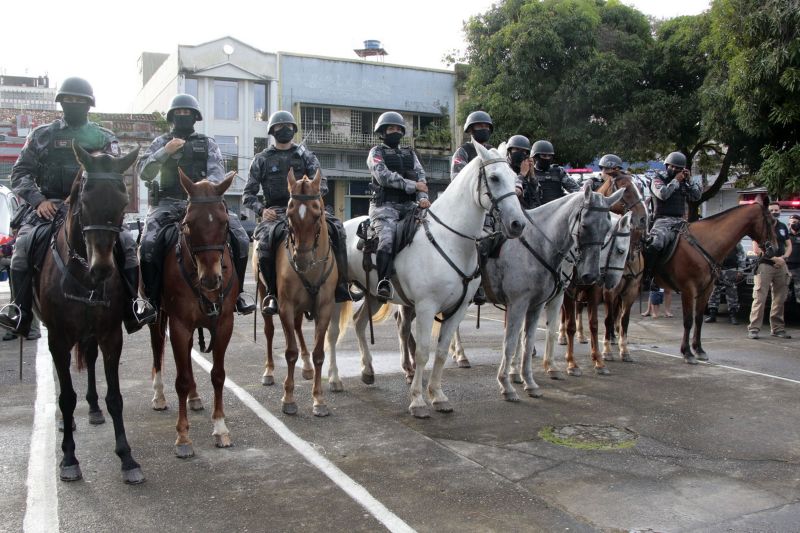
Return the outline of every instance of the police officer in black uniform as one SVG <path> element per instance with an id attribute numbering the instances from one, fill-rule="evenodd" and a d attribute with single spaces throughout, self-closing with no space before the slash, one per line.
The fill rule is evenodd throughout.
<path id="1" fill-rule="evenodd" d="M 146 296 L 157 306 L 160 295 L 164 247 L 162 228 L 182 220 L 185 215 L 187 203 L 187 194 L 180 183 L 179 168 L 195 183 L 205 179 L 214 183 L 221 183 L 225 176 L 223 161 L 219 147 L 213 139 L 195 131 L 194 126 L 197 121 L 203 120 L 198 101 L 190 94 L 179 94 L 173 97 L 166 119 L 173 125 L 172 131 L 156 138 L 137 163 L 137 170 L 141 179 L 148 183 L 151 193 L 151 203 L 141 241 L 140 254 L 143 282 Z M 232 213 L 229 217 L 229 228 L 234 266 L 239 280 L 240 291 L 236 303 L 236 311 L 245 315 L 253 312 L 256 306 L 242 298 L 248 256 L 249 238 L 238 217 Z M 153 181 L 157 175 L 161 175 L 159 181 Z"/>
<path id="2" fill-rule="evenodd" d="M 491 148 L 488 142 L 493 130 L 493 123 L 489 114 L 483 111 L 474 111 L 468 115 L 464 127 L 464 132 L 470 134 L 471 140 L 463 144 L 457 149 L 452 158 L 451 165 L 451 181 L 455 178 L 462 169 L 473 159 L 477 156 L 477 151 L 473 144 L 473 141 L 479 143 L 487 148 Z"/>
<path id="3" fill-rule="evenodd" d="M 275 257 L 272 248 L 273 232 L 279 224 L 285 223 L 289 194 L 287 183 L 288 172 L 291 167 L 299 180 L 303 175 L 313 179 L 320 167 L 317 157 L 303 145 L 291 142 L 298 129 L 293 115 L 287 111 L 276 111 L 268 120 L 268 134 L 274 137 L 276 144 L 267 148 L 255 156 L 250 168 L 248 180 L 244 190 L 243 203 L 263 218 L 257 227 L 254 235 L 258 242 L 259 268 L 266 285 L 266 295 L 262 304 L 262 314 L 274 316 L 278 311 Z M 335 296 L 337 302 L 360 299 L 360 293 L 349 292 L 346 234 L 342 224 L 332 213 L 332 206 L 326 204 L 326 220 L 329 226 L 329 235 L 337 262 L 338 280 Z M 323 197 L 328 191 L 327 179 L 322 175 L 319 192 Z M 263 191 L 263 203 L 258 197 L 259 190 Z"/>
<path id="4" fill-rule="evenodd" d="M 507 142 L 507 160 L 512 169 L 516 172 L 517 176 L 516 185 L 516 191 L 523 209 L 532 209 L 541 205 L 540 191 L 538 181 L 532 171 L 532 164 L 530 158 L 531 144 L 527 137 L 520 135 L 513 135 Z"/>
<path id="5" fill-rule="evenodd" d="M 541 192 L 541 204 L 545 204 L 549 202 L 562 197 L 566 194 L 576 192 L 580 190 L 579 185 L 567 174 L 563 168 L 557 165 L 553 164 L 554 154 L 553 144 L 546 140 L 538 140 L 533 145 L 532 150 L 534 162 L 534 175 L 538 182 Z"/>
<path id="6" fill-rule="evenodd" d="M 118 158 L 120 154 L 119 145 L 114 133 L 88 120 L 88 111 L 95 103 L 92 87 L 85 79 L 70 76 L 61 85 L 55 99 L 63 108 L 63 118 L 37 128 L 30 133 L 11 173 L 12 190 L 26 202 L 27 213 L 18 232 L 11 264 L 11 282 L 19 315 L 0 314 L 0 326 L 18 335 L 28 336 L 33 316 L 32 310 L 33 290 L 32 285 L 33 265 L 29 264 L 29 255 L 35 228 L 49 224 L 60 210 L 64 208 L 64 201 L 69 195 L 73 183 L 81 168 L 72 149 L 73 140 L 88 152 L 102 152 Z M 127 282 L 133 304 L 125 307 L 125 327 L 131 333 L 155 318 L 155 311 L 148 303 L 140 307 L 137 293 L 139 274 L 135 240 L 127 230 L 119 233 L 119 241 L 125 256 L 125 263 L 121 271 Z"/>

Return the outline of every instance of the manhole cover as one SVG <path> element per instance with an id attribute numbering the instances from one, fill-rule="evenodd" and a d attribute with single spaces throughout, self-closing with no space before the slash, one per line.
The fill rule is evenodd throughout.
<path id="1" fill-rule="evenodd" d="M 545 426 L 538 434 L 543 440 L 555 444 L 578 449 L 615 449 L 628 448 L 635 445 L 638 436 L 633 430 L 607 425 L 596 425 L 574 424 L 562 426 Z"/>

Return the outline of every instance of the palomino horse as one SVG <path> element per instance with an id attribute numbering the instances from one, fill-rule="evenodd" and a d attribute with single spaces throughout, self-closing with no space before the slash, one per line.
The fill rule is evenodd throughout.
<path id="1" fill-rule="evenodd" d="M 522 357 L 522 375 L 527 393 L 535 398 L 542 395 L 533 378 L 531 359 L 540 312 L 545 308 L 547 319 L 547 332 L 544 359 L 545 369 L 551 376 L 559 372 L 551 362 L 558 324 L 557 320 L 563 297 L 564 287 L 569 284 L 568 276 L 573 273 L 581 283 L 590 284 L 600 277 L 600 249 L 611 226 L 609 207 L 622 198 L 622 190 L 608 198 L 592 192 L 587 183 L 582 192 L 571 194 L 526 212 L 531 222 L 519 239 L 505 243 L 497 258 L 489 258 L 484 269 L 483 285 L 489 302 L 506 305 L 506 316 L 502 358 L 497 377 L 504 400 L 519 401 L 519 397 L 511 384 L 509 369 L 515 352 L 519 346 L 520 333 L 524 325 L 524 343 Z"/>
<path id="2" fill-rule="evenodd" d="M 227 240 L 228 232 L 228 215 L 223 196 L 233 181 L 235 173 L 230 171 L 221 183 L 215 184 L 205 180 L 194 183 L 180 171 L 180 180 L 189 197 L 185 216 L 180 226 L 177 245 L 171 248 L 164 261 L 161 306 L 158 320 L 149 326 L 153 353 L 153 409 L 160 410 L 166 408 L 163 390 L 162 369 L 166 329 L 169 324 L 170 339 L 177 370 L 176 387 L 179 408 L 175 449 L 176 457 L 183 458 L 193 457 L 194 452 L 189 435 L 189 424 L 187 416 L 187 399 L 191 394 L 194 404 L 192 409 L 202 409 L 192 371 L 191 354 L 194 331 L 202 327 L 210 331 L 209 347 L 213 352 L 211 379 L 214 389 L 213 432 L 216 447 L 231 447 L 231 439 L 224 418 L 222 393 L 225 379 L 224 357 L 233 329 L 233 316 L 238 285 Z"/>
<path id="3" fill-rule="evenodd" d="M 297 181 L 291 168 L 287 178 L 290 197 L 286 213 L 288 232 L 287 236 L 275 249 L 285 249 L 285 253 L 276 253 L 277 290 L 279 295 L 279 313 L 286 341 L 287 376 L 284 382 L 284 395 L 282 399 L 282 412 L 291 415 L 296 414 L 297 406 L 294 400 L 294 371 L 298 356 L 298 348 L 295 334 L 302 322 L 303 314 L 315 321 L 313 349 L 311 355 L 314 367 L 312 391 L 313 403 L 312 411 L 315 416 L 323 417 L 329 415 L 329 410 L 325 403 L 321 379 L 325 355 L 324 346 L 325 337 L 335 304 L 334 295 L 338 274 L 336 262 L 329 238 L 323 201 L 320 192 L 321 174 L 319 170 L 312 181 L 305 177 Z"/>
<path id="4" fill-rule="evenodd" d="M 139 464 L 134 460 L 126 436 L 122 414 L 123 406 L 118 373 L 122 341 L 123 306 L 128 305 L 128 296 L 114 258 L 114 248 L 122 228 L 124 210 L 129 200 L 122 174 L 136 160 L 138 149 L 121 158 L 114 158 L 106 154 L 91 156 L 75 143 L 73 148 L 86 173 L 77 177 L 72 187 L 65 222 L 58 230 L 49 253 L 45 254 L 40 272 L 34 276 L 36 302 L 42 320 L 49 330 L 48 342 L 60 383 L 59 405 L 64 421 L 62 447 L 64 455 L 60 465 L 60 478 L 66 482 L 81 479 L 82 475 L 75 453 L 73 417 L 77 396 L 73 388 L 70 372 L 71 349 L 77 345 L 76 358 L 79 369 L 84 363 L 90 368 L 88 401 L 95 424 L 102 420 L 94 382 L 94 369 L 99 347 L 102 351 L 107 387 L 106 406 L 113 420 L 115 439 L 115 453 L 121 458 L 123 479 L 128 484 L 142 483 L 145 479 Z"/>
<path id="5" fill-rule="evenodd" d="M 690 223 L 680 230 L 678 243 L 674 253 L 667 263 L 654 265 L 655 278 L 660 287 L 671 287 L 681 293 L 684 331 L 680 350 L 687 364 L 697 364 L 697 360 L 706 361 L 708 357 L 701 344 L 701 332 L 704 313 L 708 299 L 720 270 L 720 263 L 744 235 L 749 236 L 768 252 L 773 251 L 776 241 L 772 219 L 765 206 L 759 201 L 752 204 L 738 206 L 702 220 Z M 694 323 L 694 330 L 690 349 L 689 336 Z"/>
<path id="6" fill-rule="evenodd" d="M 480 234 L 486 212 L 493 212 L 500 222 L 503 233 L 510 238 L 519 237 L 527 222 L 515 193 L 515 174 L 495 149 L 489 150 L 476 143 L 478 156 L 466 166 L 426 212 L 410 244 L 396 256 L 393 283 L 395 289 L 394 302 L 413 307 L 416 313 L 416 360 L 418 367 L 411 384 L 409 410 L 414 417 L 425 418 L 431 416 L 422 387 L 422 370 L 428 362 L 432 327 L 436 315 L 442 312 L 443 318 L 436 348 L 436 356 L 427 389 L 433 408 L 441 412 L 449 412 L 453 409 L 442 389 L 441 379 L 449 342 L 479 284 L 478 258 L 475 243 Z M 367 277 L 362 267 L 362 253 L 357 247 L 356 229 L 365 217 L 346 221 L 348 252 L 349 278 L 367 289 L 369 309 L 377 309 L 377 303 L 374 296 L 378 277 L 373 273 Z M 340 381 L 335 364 L 335 344 L 340 330 L 339 319 L 343 307 L 337 305 L 328 333 L 330 352 L 330 382 Z M 356 324 L 362 363 L 362 376 L 374 376 L 370 354 L 364 334 L 365 320 Z"/>

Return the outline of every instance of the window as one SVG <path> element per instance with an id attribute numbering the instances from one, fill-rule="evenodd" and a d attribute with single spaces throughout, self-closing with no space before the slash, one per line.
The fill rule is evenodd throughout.
<path id="1" fill-rule="evenodd" d="M 267 100 L 267 88 L 266 84 L 256 83 L 254 85 L 254 103 L 255 121 L 268 121 Z"/>
<path id="2" fill-rule="evenodd" d="M 319 132 L 329 132 L 331 128 L 330 108 L 303 106 L 301 108 L 301 127 L 304 132 L 308 132 L 312 131 Z"/>
<path id="3" fill-rule="evenodd" d="M 229 120 L 238 120 L 238 83 L 233 81 L 214 80 L 214 116 L 216 119 Z"/>
<path id="4" fill-rule="evenodd" d="M 320 163 L 321 168 L 331 169 L 336 167 L 336 154 L 332 153 L 327 153 L 321 152 L 323 153 L 318 152 L 316 155 Z"/>
<path id="5" fill-rule="evenodd" d="M 370 199 L 372 195 L 369 181 L 351 181 L 347 183 L 348 187 L 346 197 L 346 201 L 348 209 L 347 217 L 352 218 L 369 214 Z"/>
<path id="6" fill-rule="evenodd" d="M 257 154 L 266 149 L 268 145 L 267 138 L 258 137 L 254 137 L 254 154 Z"/>
<path id="7" fill-rule="evenodd" d="M 362 135 L 369 135 L 373 134 L 375 124 L 381 113 L 368 111 L 351 110 L 351 135 L 355 136 Z"/>
<path id="8" fill-rule="evenodd" d="M 238 170 L 238 137 L 234 136 L 230 136 L 216 135 L 215 139 L 220 149 L 224 161 L 225 171 Z"/>
<path id="9" fill-rule="evenodd" d="M 193 96 L 198 99 L 198 80 L 193 78 L 185 78 L 185 93 Z"/>

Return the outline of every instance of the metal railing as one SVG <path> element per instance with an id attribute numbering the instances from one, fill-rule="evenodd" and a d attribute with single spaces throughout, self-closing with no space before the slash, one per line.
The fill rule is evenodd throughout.
<path id="1" fill-rule="evenodd" d="M 330 131 L 307 130 L 302 133 L 303 137 L 302 141 L 306 144 L 311 145 L 343 145 L 348 146 L 371 147 L 380 144 L 381 140 L 377 135 L 371 134 L 343 134 Z M 401 141 L 401 146 L 411 146 L 411 137 L 404 137 Z"/>

